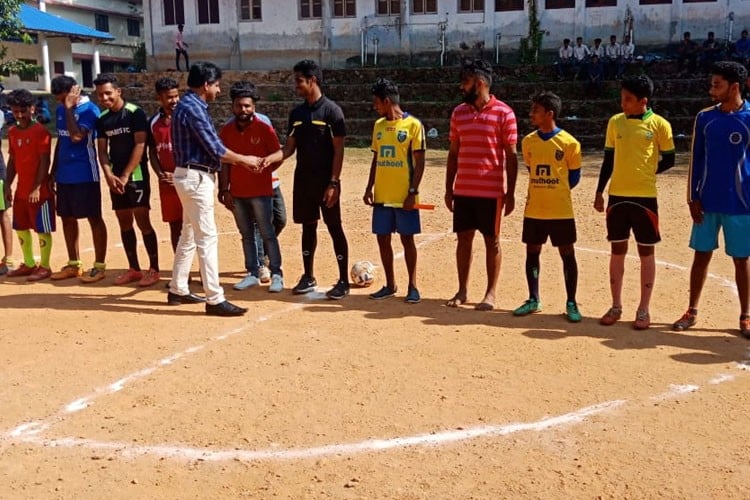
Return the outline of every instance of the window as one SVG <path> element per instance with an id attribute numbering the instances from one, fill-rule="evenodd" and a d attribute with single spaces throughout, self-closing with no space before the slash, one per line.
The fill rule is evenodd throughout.
<path id="1" fill-rule="evenodd" d="M 198 24 L 219 24 L 219 0 L 198 0 Z"/>
<path id="2" fill-rule="evenodd" d="M 683 3 L 700 3 L 715 2 L 718 0 L 683 0 Z M 672 3 L 671 1 L 669 2 L 665 2 L 668 3 Z"/>
<path id="3" fill-rule="evenodd" d="M 484 0 L 459 0 L 458 11 L 463 13 L 478 12 L 484 12 Z"/>
<path id="4" fill-rule="evenodd" d="M 57 74 L 62 75 L 65 73 L 65 69 L 64 62 L 62 61 L 54 61 L 53 64 L 53 70 L 54 74 Z"/>
<path id="5" fill-rule="evenodd" d="M 261 9 L 261 0 L 240 0 L 240 20 L 262 20 Z"/>
<path id="6" fill-rule="evenodd" d="M 400 0 L 377 0 L 377 15 L 400 15 Z"/>
<path id="7" fill-rule="evenodd" d="M 127 32 L 129 36 L 136 37 L 140 37 L 140 21 L 136 19 L 127 19 Z"/>
<path id="8" fill-rule="evenodd" d="M 355 0 L 334 0 L 333 3 L 334 10 L 333 17 L 356 17 L 356 5 Z"/>
<path id="9" fill-rule="evenodd" d="M 95 29 L 102 32 L 109 32 L 109 20 L 107 15 L 99 14 L 95 14 Z"/>
<path id="10" fill-rule="evenodd" d="M 586 7 L 617 7 L 617 0 L 586 0 Z"/>
<path id="11" fill-rule="evenodd" d="M 413 0 L 413 14 L 437 14 L 437 0 Z"/>
<path id="12" fill-rule="evenodd" d="M 495 12 L 510 11 L 524 11 L 524 0 L 495 0 Z"/>
<path id="13" fill-rule="evenodd" d="M 575 0 L 545 0 L 545 9 L 556 9 L 575 8 Z"/>
<path id="14" fill-rule="evenodd" d="M 303 19 L 320 19 L 322 16 L 322 7 L 321 0 L 300 0 L 299 6 L 300 10 L 299 17 Z"/>
<path id="15" fill-rule="evenodd" d="M 184 7 L 183 0 L 163 0 L 164 14 L 164 25 L 173 25 L 184 24 Z"/>
<path id="16" fill-rule="evenodd" d="M 32 69 L 27 71 L 23 71 L 18 74 L 20 80 L 28 82 L 38 82 L 38 68 L 36 60 L 28 59 L 20 59 L 20 61 L 35 67 Z"/>

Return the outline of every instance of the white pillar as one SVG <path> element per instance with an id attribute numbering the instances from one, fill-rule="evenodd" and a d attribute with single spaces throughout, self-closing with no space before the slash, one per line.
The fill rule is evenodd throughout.
<path id="1" fill-rule="evenodd" d="M 49 52 L 48 41 L 45 34 L 39 34 L 39 42 L 41 46 L 44 88 L 46 92 L 51 92 L 51 72 Z"/>
<path id="2" fill-rule="evenodd" d="M 93 55 L 93 61 L 94 79 L 101 73 L 100 54 L 98 46 L 95 40 L 92 45 L 94 50 Z"/>

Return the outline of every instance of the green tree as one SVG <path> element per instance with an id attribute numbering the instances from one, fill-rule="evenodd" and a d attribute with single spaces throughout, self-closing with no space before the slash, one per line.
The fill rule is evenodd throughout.
<path id="1" fill-rule="evenodd" d="M 25 33 L 21 24 L 19 14 L 22 0 L 0 0 L 0 74 L 8 74 L 13 73 L 18 74 L 32 72 L 39 73 L 41 68 L 35 65 L 31 64 L 15 59 L 7 59 L 8 49 L 6 42 L 10 41 L 15 42 L 32 43 L 32 40 L 28 33 Z"/>
<path id="2" fill-rule="evenodd" d="M 527 0 L 528 8 L 528 33 L 527 37 L 521 39 L 520 44 L 520 62 L 524 64 L 530 64 L 537 63 L 539 59 L 539 52 L 541 48 L 543 39 L 545 32 L 541 28 L 541 23 L 538 16 L 537 0 Z"/>

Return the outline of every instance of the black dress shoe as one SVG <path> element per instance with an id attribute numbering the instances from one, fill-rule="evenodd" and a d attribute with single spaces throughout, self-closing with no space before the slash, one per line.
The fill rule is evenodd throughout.
<path id="1" fill-rule="evenodd" d="M 212 305 L 207 303 L 205 307 L 206 315 L 213 316 L 240 316 L 245 314 L 248 310 L 247 308 L 239 307 L 226 300 L 218 304 Z"/>
<path id="2" fill-rule="evenodd" d="M 207 300 L 203 297 L 190 293 L 186 295 L 179 295 L 168 291 L 167 302 L 168 305 L 193 304 L 199 303 L 203 303 Z"/>

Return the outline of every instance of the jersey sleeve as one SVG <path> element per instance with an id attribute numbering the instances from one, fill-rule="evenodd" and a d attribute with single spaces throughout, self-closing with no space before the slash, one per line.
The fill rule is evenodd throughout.
<path id="1" fill-rule="evenodd" d="M 659 139 L 659 149 L 661 153 L 668 152 L 673 152 L 675 149 L 671 124 L 665 119 L 660 120 Z"/>
<path id="2" fill-rule="evenodd" d="M 422 151 L 426 149 L 426 140 L 424 128 L 420 120 L 416 119 L 413 119 L 412 132 L 412 138 L 413 136 L 411 147 L 412 151 Z"/>
<path id="3" fill-rule="evenodd" d="M 47 155 L 51 155 L 51 135 L 45 127 L 40 125 L 38 129 L 39 131 L 37 135 L 37 143 L 38 151 L 42 154 Z"/>
<path id="4" fill-rule="evenodd" d="M 97 125 L 98 119 L 100 115 L 99 110 L 93 103 L 89 103 L 79 114 L 77 122 L 79 127 L 87 130 L 88 131 L 95 130 Z"/>
<path id="5" fill-rule="evenodd" d="M 373 126 L 372 136 L 371 137 L 371 143 L 370 148 L 372 152 L 377 153 L 377 137 L 378 125 L 380 121 L 381 120 L 377 120 Z"/>
<path id="6" fill-rule="evenodd" d="M 132 116 L 133 124 L 133 132 L 148 132 L 149 126 L 148 119 L 143 109 L 139 107 L 134 111 Z"/>
<path id="7" fill-rule="evenodd" d="M 567 167 L 569 171 L 573 170 L 577 170 L 581 168 L 582 160 L 582 155 L 580 142 L 571 136 L 571 141 L 568 145 L 567 149 L 566 160 Z"/>
<path id="8" fill-rule="evenodd" d="M 688 174 L 687 198 L 688 202 L 699 199 L 699 194 L 698 187 L 701 175 L 705 170 L 705 139 L 702 122 L 703 112 L 700 112 L 696 117 L 692 137 L 691 154 L 690 158 Z"/>
<path id="9" fill-rule="evenodd" d="M 531 169 L 532 165 L 531 166 L 532 158 L 530 148 L 530 140 L 531 140 L 529 136 L 526 136 L 522 139 L 521 144 L 522 154 L 525 165 L 526 164 L 527 168 Z"/>
<path id="10" fill-rule="evenodd" d="M 614 150 L 615 146 L 615 134 L 616 136 L 615 127 L 615 118 L 614 116 L 610 118 L 607 126 L 605 143 L 604 150 Z"/>
<path id="11" fill-rule="evenodd" d="M 277 135 L 273 127 L 268 123 L 263 122 L 265 126 L 263 129 L 264 138 L 263 143 L 266 147 L 267 154 L 271 154 L 276 152 L 281 148 L 279 140 Z"/>
<path id="12" fill-rule="evenodd" d="M 516 145 L 518 140 L 517 122 L 515 114 L 512 109 L 508 108 L 508 110 L 505 114 L 501 127 L 501 133 L 502 143 L 505 145 Z"/>
<path id="13" fill-rule="evenodd" d="M 452 142 L 458 139 L 458 134 L 456 114 L 457 107 L 452 112 L 450 120 L 449 137 L 449 141 Z"/>
<path id="14" fill-rule="evenodd" d="M 346 133 L 345 120 L 343 112 L 340 107 L 337 105 L 332 107 L 331 114 L 329 118 L 330 122 L 331 130 L 334 137 L 345 137 Z"/>

